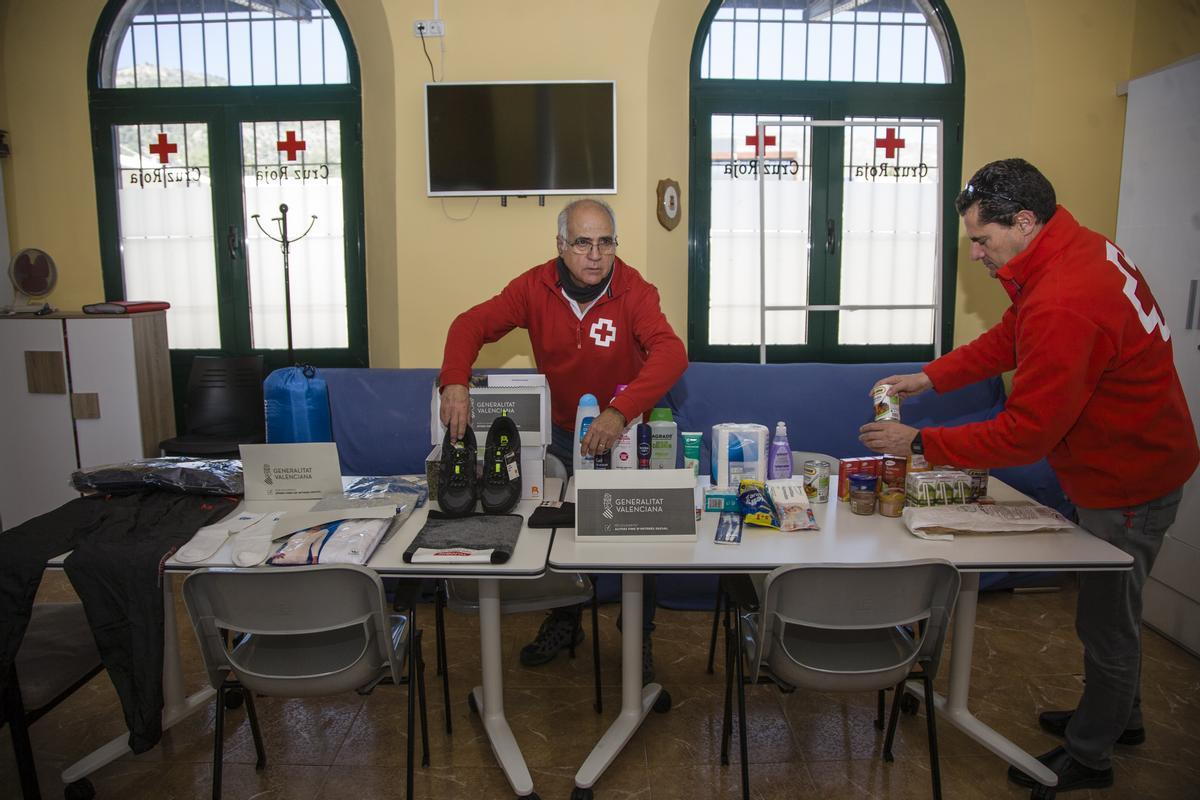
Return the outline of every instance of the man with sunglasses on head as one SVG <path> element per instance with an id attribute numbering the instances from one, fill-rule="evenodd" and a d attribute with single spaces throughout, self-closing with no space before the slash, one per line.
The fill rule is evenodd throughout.
<path id="1" fill-rule="evenodd" d="M 983 468 L 1025 465 L 1046 456 L 1077 510 L 1079 525 L 1134 557 L 1132 571 L 1079 572 L 1076 629 L 1084 648 L 1084 690 L 1076 710 L 1042 712 L 1038 724 L 1065 743 L 1038 758 L 1058 775 L 1057 791 L 1111 786 L 1113 745 L 1137 745 L 1146 738 L 1140 704 L 1142 589 L 1169 526 L 1175 519 L 1183 487 L 1200 460 L 1195 431 L 1173 359 L 1170 331 L 1144 277 L 1114 244 L 1078 223 L 1056 200 L 1052 184 L 1034 167 L 1020 158 L 989 163 L 976 173 L 955 202 L 971 243 L 971 259 L 982 262 L 1013 300 L 999 324 L 971 342 L 929 363 L 920 373 L 883 378 L 893 395 L 911 396 L 931 388 L 943 393 L 1016 368 L 1004 411 L 992 420 L 953 427 L 916 429 L 893 422 L 863 425 L 859 438 L 872 450 L 894 454 L 923 453 L 929 463 Z M 1009 779 L 1031 789 L 1036 781 L 1012 767 Z"/>
<path id="2" fill-rule="evenodd" d="M 440 377 L 441 395 L 440 417 L 454 439 L 461 437 L 470 418 L 467 381 L 482 345 L 497 341 L 516 327 L 528 330 L 537 368 L 547 377 L 552 401 L 552 445 L 547 450 L 561 459 L 570 471 L 576 448 L 590 456 L 609 452 L 632 419 L 654 407 L 688 367 L 685 347 L 661 311 L 658 290 L 616 255 L 617 241 L 615 214 L 608 204 L 591 198 L 570 202 L 558 215 L 557 257 L 527 271 L 510 282 L 500 294 L 460 314 L 449 327 Z M 534 667 L 552 660 L 559 651 L 581 643 L 580 605 L 552 611 L 541 627 L 536 640 L 521 650 L 521 662 Z M 654 627 L 654 581 L 647 575 L 644 601 L 643 680 L 654 680 L 649 633 Z M 575 414 L 580 396 L 591 393 L 600 401 L 602 409 L 581 442 L 574 441 Z M 606 404 L 619 384 L 628 384 L 622 394 Z"/>

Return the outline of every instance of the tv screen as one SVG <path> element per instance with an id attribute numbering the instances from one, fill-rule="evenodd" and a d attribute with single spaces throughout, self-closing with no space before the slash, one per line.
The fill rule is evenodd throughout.
<path id="1" fill-rule="evenodd" d="M 433 196 L 593 194 L 616 192 L 615 83 L 611 81 L 577 82 L 436 83 L 426 85 L 427 194 Z"/>

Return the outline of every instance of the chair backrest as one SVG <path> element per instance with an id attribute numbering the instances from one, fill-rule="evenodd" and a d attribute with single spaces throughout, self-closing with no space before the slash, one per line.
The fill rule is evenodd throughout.
<path id="1" fill-rule="evenodd" d="M 924 662 L 932 677 L 935 672 L 960 586 L 960 574 L 951 562 L 938 559 L 865 565 L 791 565 L 780 567 L 767 575 L 764 587 L 757 648 L 751 672 L 755 677 L 774 640 L 782 639 L 787 626 L 795 625 L 818 630 L 822 635 L 835 636 L 837 631 L 852 632 L 888 629 L 922 623 L 924 627 L 919 644 L 913 648 L 909 662 Z"/>
<path id="2" fill-rule="evenodd" d="M 806 460 L 819 460 L 829 462 L 832 475 L 836 476 L 838 472 L 838 467 L 840 463 L 840 459 L 825 453 L 810 451 L 802 451 L 792 450 L 793 472 L 794 475 L 799 476 L 803 474 L 803 465 Z"/>
<path id="3" fill-rule="evenodd" d="M 235 437 L 245 434 L 262 432 L 266 428 L 263 398 L 263 357 L 259 355 L 231 357 L 197 356 L 193 359 L 188 381 L 185 411 L 185 431 L 191 435 Z"/>
<path id="4" fill-rule="evenodd" d="M 215 568 L 198 570 L 188 575 L 183 584 L 184 601 L 200 643 L 201 652 L 211 684 L 217 687 L 231 670 L 248 689 L 264 694 L 286 696 L 305 696 L 333 694 L 367 685 L 381 670 L 390 668 L 394 682 L 399 683 L 402 672 L 395 651 L 382 583 L 375 573 L 360 566 L 336 564 L 276 568 Z M 222 630 L 251 634 L 241 645 L 231 649 Z"/>

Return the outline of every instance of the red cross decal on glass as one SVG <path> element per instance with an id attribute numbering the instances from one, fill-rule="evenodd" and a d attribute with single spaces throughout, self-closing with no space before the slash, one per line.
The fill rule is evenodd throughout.
<path id="1" fill-rule="evenodd" d="M 901 138 L 896 138 L 895 134 L 896 128 L 887 128 L 885 138 L 875 138 L 875 148 L 885 148 L 885 157 L 889 159 L 895 157 L 896 151 L 905 147 L 905 140 Z"/>
<path id="2" fill-rule="evenodd" d="M 168 164 L 170 154 L 174 153 L 178 151 L 178 145 L 167 142 L 167 134 L 160 132 L 157 137 L 157 143 L 149 145 L 148 149 L 151 154 L 157 155 L 161 164 Z"/>
<path id="3" fill-rule="evenodd" d="M 759 152 L 758 147 L 758 135 L 745 136 L 745 144 L 748 145 L 754 146 L 756 154 Z M 764 135 L 765 145 L 763 146 L 771 146 L 776 144 L 776 137 L 772 135 Z"/>
<path id="4" fill-rule="evenodd" d="M 289 161 L 295 161 L 297 157 L 297 151 L 306 151 L 306 142 L 303 140 L 297 140 L 295 131 L 287 131 L 285 140 L 277 141 L 277 150 L 281 152 L 286 152 Z"/>

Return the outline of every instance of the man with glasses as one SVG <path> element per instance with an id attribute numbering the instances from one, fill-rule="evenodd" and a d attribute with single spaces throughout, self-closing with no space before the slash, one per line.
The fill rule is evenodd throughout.
<path id="1" fill-rule="evenodd" d="M 1112 242 L 1082 226 L 1056 200 L 1053 186 L 1036 168 L 1019 158 L 984 165 L 955 201 L 971 243 L 971 259 L 982 262 L 1013 300 L 1000 323 L 973 341 L 928 364 L 921 373 L 883 378 L 893 395 L 911 396 L 931 388 L 946 392 L 1016 368 L 1005 410 L 992 420 L 949 428 L 916 429 L 896 423 L 871 423 L 861 428 L 860 439 L 871 449 L 892 454 L 923 453 L 930 463 L 967 467 L 1021 466 L 1047 456 L 1085 529 L 1134 556 L 1132 571 L 1079 573 L 1076 629 L 1084 648 L 1084 691 L 1075 710 L 1042 712 L 1039 725 L 1066 743 L 1038 758 L 1058 775 L 1057 791 L 1113 785 L 1113 745 L 1139 745 L 1145 737 L 1140 701 L 1142 587 L 1180 503 L 1181 489 L 1200 461 L 1195 432 L 1173 358 L 1169 328 L 1142 274 Z M 1038 784 L 1014 767 L 1009 769 L 1009 780 L 1030 788 Z"/>
<path id="2" fill-rule="evenodd" d="M 511 281 L 500 294 L 460 314 L 449 327 L 439 382 L 441 389 L 440 418 L 454 439 L 461 437 L 469 420 L 468 381 L 473 364 L 483 344 L 497 341 L 515 328 L 527 329 L 538 370 L 547 376 L 552 402 L 552 444 L 549 449 L 571 470 L 575 448 L 587 455 L 609 452 L 631 420 L 655 406 L 688 367 L 685 347 L 661 311 L 658 290 L 617 256 L 616 218 L 609 204 L 585 198 L 570 202 L 558 215 L 557 257 L 530 269 Z M 551 661 L 560 650 L 577 645 L 585 636 L 579 623 L 581 605 L 552 611 L 533 642 L 521 651 L 521 663 L 531 667 Z M 573 431 L 578 400 L 586 392 L 595 395 L 603 408 L 581 442 L 575 442 Z M 654 601 L 653 581 L 648 577 L 645 584 L 643 655 L 643 680 L 654 680 L 649 634 L 653 627 Z M 623 393 L 605 406 L 619 384 L 628 384 Z"/>

